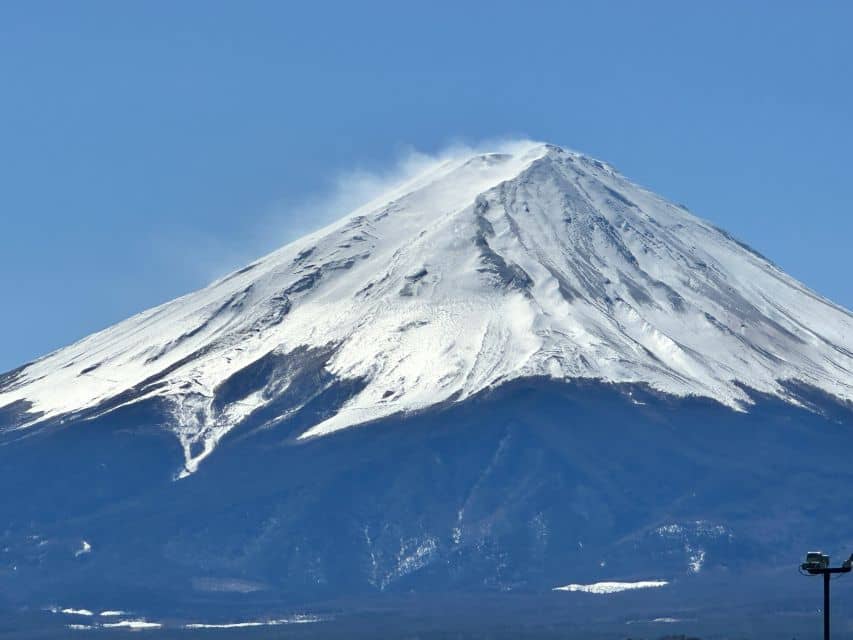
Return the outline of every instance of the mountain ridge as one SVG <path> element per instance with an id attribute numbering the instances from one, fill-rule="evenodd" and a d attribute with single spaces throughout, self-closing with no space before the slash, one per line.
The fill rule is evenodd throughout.
<path id="1" fill-rule="evenodd" d="M 470 397 L 482 390 L 520 377 L 591 378 L 607 382 L 646 383 L 665 394 L 706 396 L 739 411 L 752 402 L 741 385 L 799 404 L 784 382 L 799 381 L 847 401 L 853 400 L 853 314 L 811 291 L 731 235 L 625 179 L 608 164 L 552 145 L 526 142 L 504 152 L 448 159 L 339 220 L 194 292 L 144 312 L 0 377 L 0 428 L 18 429 L 86 411 L 95 416 L 147 398 L 165 398 L 171 406 L 171 422 L 185 452 L 184 475 L 194 472 L 223 436 L 255 414 L 278 407 L 272 423 L 300 411 L 298 381 L 307 375 L 320 384 L 315 393 L 346 381 L 354 391 L 332 414 L 300 435 L 315 438 L 347 427 Z"/>

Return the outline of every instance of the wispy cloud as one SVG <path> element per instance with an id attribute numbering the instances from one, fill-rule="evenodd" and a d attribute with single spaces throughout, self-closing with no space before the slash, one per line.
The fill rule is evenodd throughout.
<path id="1" fill-rule="evenodd" d="M 336 172 L 330 181 L 327 189 L 296 201 L 285 197 L 270 206 L 261 218 L 264 231 L 277 230 L 275 237 L 282 240 L 279 244 L 267 249 L 274 249 L 283 244 L 294 240 L 335 221 L 445 163 L 476 154 L 489 152 L 510 153 L 531 144 L 530 140 L 519 138 L 502 138 L 472 143 L 454 142 L 433 153 L 426 153 L 407 146 L 393 158 L 386 167 L 378 170 L 353 169 Z"/>
<path id="2" fill-rule="evenodd" d="M 525 138 L 504 138 L 471 143 L 455 142 L 434 153 L 425 153 L 409 146 L 400 152 L 384 167 L 377 170 L 367 170 L 360 168 L 334 172 L 327 183 L 327 187 L 315 193 L 293 197 L 285 195 L 253 216 L 247 216 L 251 220 L 249 230 L 240 238 L 221 237 L 201 229 L 192 231 L 193 238 L 192 249 L 187 253 L 186 242 L 175 248 L 175 259 L 179 260 L 191 279 L 198 280 L 200 287 L 286 244 L 335 221 L 445 163 L 478 153 L 495 152 L 512 152 L 532 143 Z"/>

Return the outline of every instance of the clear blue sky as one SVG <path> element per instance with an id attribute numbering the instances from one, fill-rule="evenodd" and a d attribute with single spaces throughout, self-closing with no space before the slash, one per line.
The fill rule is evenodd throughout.
<path id="1" fill-rule="evenodd" d="M 789 2 L 335 2 L 81 2 L 3 2 L 0 6 L 0 347 L 0 370 L 6 370 L 132 314 L 197 287 L 246 258 L 283 244 L 314 224 L 310 207 L 293 206 L 321 198 L 342 170 L 387 171 L 407 147 L 434 152 L 450 142 L 522 135 L 571 147 L 607 160 L 632 178 L 731 231 L 823 295 L 852 308 L 853 166 L 853 3 Z"/>

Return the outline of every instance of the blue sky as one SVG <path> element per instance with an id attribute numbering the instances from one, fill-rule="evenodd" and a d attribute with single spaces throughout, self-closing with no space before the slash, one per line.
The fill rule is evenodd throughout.
<path id="1" fill-rule="evenodd" d="M 148 307 L 188 291 L 326 221 L 330 201 L 341 203 L 340 176 L 388 175 L 411 149 L 434 153 L 451 143 L 520 136 L 561 144 L 605 159 L 630 177 L 734 233 L 821 294 L 853 308 L 851 153 L 853 146 L 852 3 L 692 2 L 219 2 L 5 2 L 0 5 L 0 280 L 2 291 L 0 370 L 6 370 Z"/>

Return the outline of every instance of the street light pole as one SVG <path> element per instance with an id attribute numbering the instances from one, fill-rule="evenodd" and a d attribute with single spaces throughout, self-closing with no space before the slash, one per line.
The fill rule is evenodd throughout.
<path id="1" fill-rule="evenodd" d="M 806 558 L 806 562 L 800 566 L 801 572 L 805 572 L 810 575 L 823 575 L 823 618 L 824 640 L 830 640 L 830 580 L 832 574 L 849 573 L 853 567 L 853 555 L 838 567 L 829 567 L 829 556 L 820 552 L 808 552 Z"/>
<path id="2" fill-rule="evenodd" d="M 830 574 L 827 570 L 823 575 L 824 598 L 823 611 L 824 640 L 830 640 Z"/>

